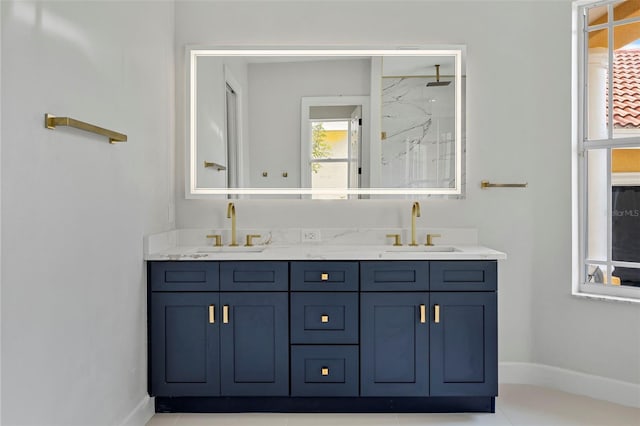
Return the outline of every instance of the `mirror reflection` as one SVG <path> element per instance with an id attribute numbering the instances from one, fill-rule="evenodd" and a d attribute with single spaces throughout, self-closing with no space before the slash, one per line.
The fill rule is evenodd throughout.
<path id="1" fill-rule="evenodd" d="M 432 50 L 376 50 L 372 51 L 222 50 L 191 49 L 189 84 L 189 157 L 188 196 L 212 194 L 294 194 L 314 198 L 355 198 L 374 195 L 433 194 L 461 194 L 463 125 L 462 114 L 462 49 Z"/>

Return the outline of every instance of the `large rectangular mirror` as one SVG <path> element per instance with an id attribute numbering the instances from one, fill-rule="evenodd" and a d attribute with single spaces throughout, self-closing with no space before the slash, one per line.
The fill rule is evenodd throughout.
<path id="1" fill-rule="evenodd" d="M 357 50 L 335 49 L 222 49 L 188 48 L 188 114 L 187 197 L 196 198 L 214 195 L 236 197 L 245 195 L 294 196 L 309 198 L 366 198 L 378 196 L 461 195 L 463 185 L 464 116 L 464 47 L 433 49 L 377 49 Z"/>

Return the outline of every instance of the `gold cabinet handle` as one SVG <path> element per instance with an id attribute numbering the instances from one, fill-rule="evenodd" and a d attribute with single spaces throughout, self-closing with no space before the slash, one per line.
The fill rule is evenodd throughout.
<path id="1" fill-rule="evenodd" d="M 321 276 L 321 281 L 328 281 L 329 277 L 329 274 L 327 273 L 322 273 Z"/>
<path id="2" fill-rule="evenodd" d="M 321 318 L 321 322 L 324 323 L 328 323 L 329 321 L 329 316 L 327 315 L 322 315 Z"/>
<path id="3" fill-rule="evenodd" d="M 324 376 L 328 376 L 329 374 L 329 368 L 327 367 L 322 367 L 321 370 L 321 375 Z"/>
<path id="4" fill-rule="evenodd" d="M 426 305 L 422 304 L 420 306 L 420 323 L 426 323 Z"/>
<path id="5" fill-rule="evenodd" d="M 223 322 L 224 324 L 228 324 L 229 322 L 229 306 L 227 305 L 223 305 Z"/>
<path id="6" fill-rule="evenodd" d="M 434 304 L 434 322 L 436 323 L 440 323 L 440 307 L 437 303 L 435 306 Z"/>
<path id="7" fill-rule="evenodd" d="M 210 324 L 214 324 L 215 322 L 215 305 L 210 305 L 209 308 L 209 322 Z"/>

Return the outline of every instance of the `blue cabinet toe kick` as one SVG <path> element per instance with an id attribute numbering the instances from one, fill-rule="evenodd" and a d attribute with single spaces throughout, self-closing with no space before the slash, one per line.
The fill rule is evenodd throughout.
<path id="1" fill-rule="evenodd" d="M 160 413 L 184 412 L 197 413 L 228 413 L 251 412 L 278 413 L 366 413 L 379 412 L 421 413 L 478 412 L 495 413 L 495 397 L 400 397 L 396 398 L 380 397 L 324 397 L 320 398 L 316 397 L 155 397 L 155 412 Z"/>

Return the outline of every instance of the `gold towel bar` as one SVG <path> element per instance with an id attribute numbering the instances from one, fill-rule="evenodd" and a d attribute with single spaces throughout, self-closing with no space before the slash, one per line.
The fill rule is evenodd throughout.
<path id="1" fill-rule="evenodd" d="M 47 113 L 45 116 L 45 127 L 49 129 L 54 129 L 58 126 L 67 126 L 90 132 L 108 137 L 110 143 L 123 142 L 127 142 L 127 135 L 106 129 L 84 122 L 68 117 L 57 117 Z"/>
<path id="2" fill-rule="evenodd" d="M 491 183 L 488 181 L 485 180 L 481 181 L 481 187 L 482 189 L 491 188 L 503 187 L 516 188 L 526 188 L 528 185 L 528 183 L 518 184 L 499 184 Z"/>

